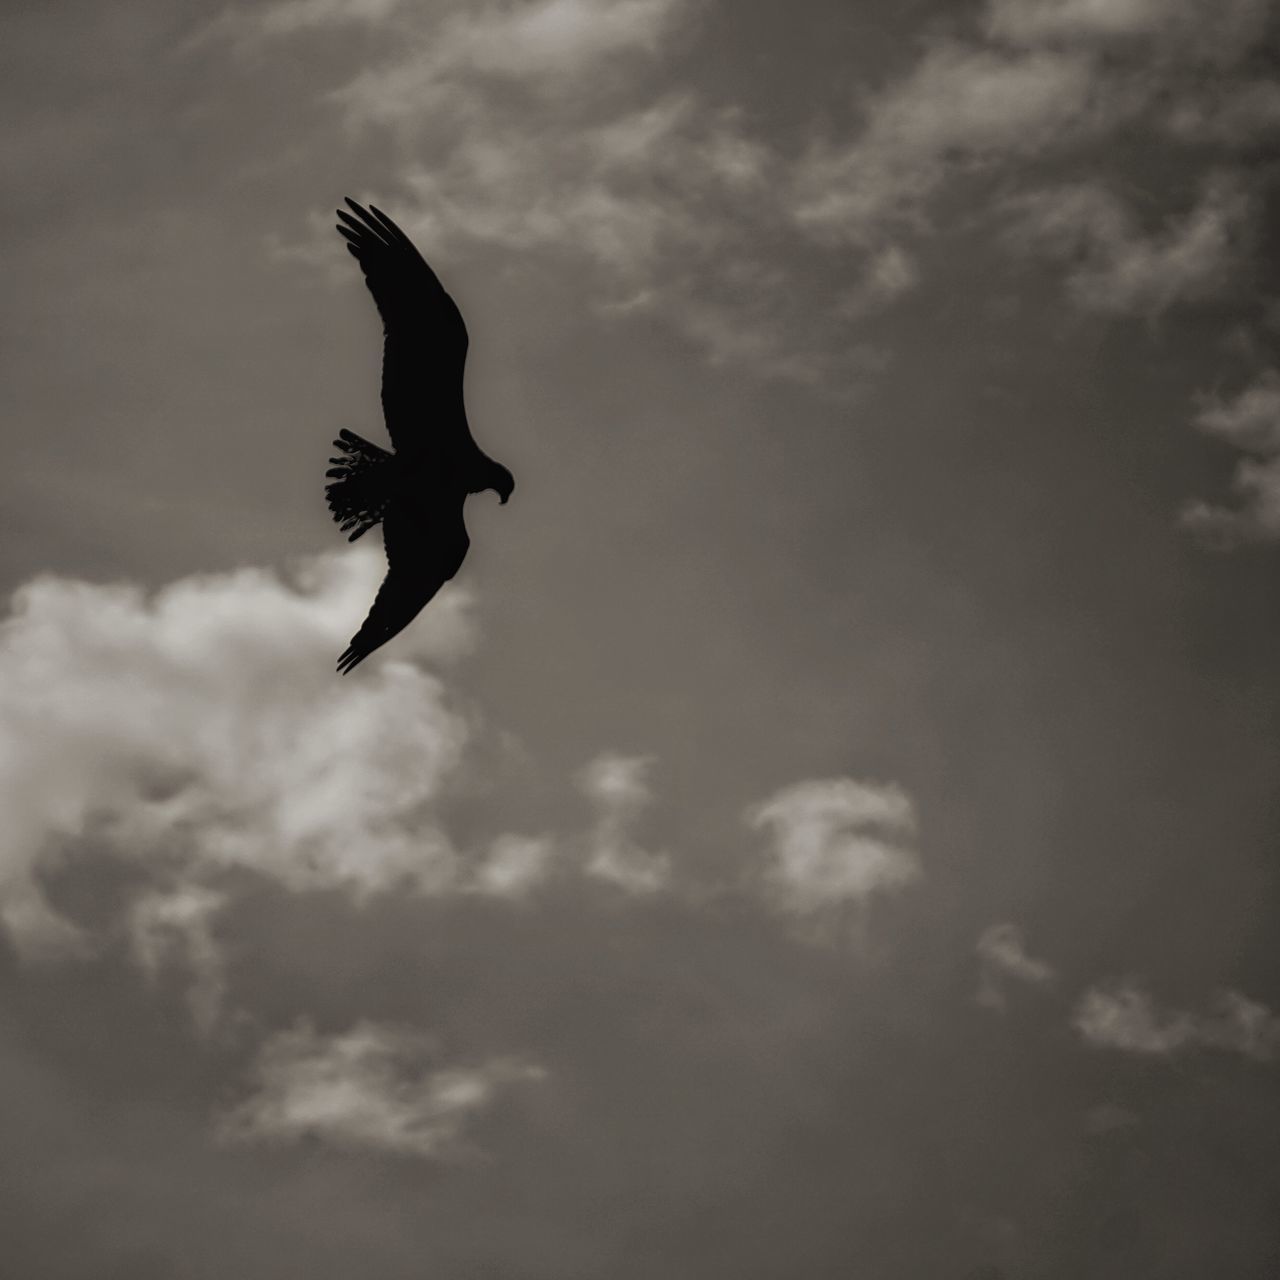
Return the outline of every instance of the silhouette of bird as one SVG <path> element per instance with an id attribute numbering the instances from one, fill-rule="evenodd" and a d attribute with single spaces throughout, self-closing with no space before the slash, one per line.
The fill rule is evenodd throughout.
<path id="1" fill-rule="evenodd" d="M 505 504 L 515 486 L 512 473 L 481 450 L 472 436 L 464 409 L 463 376 L 469 338 L 460 311 L 433 271 L 403 231 L 385 213 L 344 198 L 351 214 L 338 209 L 338 229 L 360 266 L 384 326 L 381 404 L 394 452 L 389 452 L 344 428 L 334 443 L 341 455 L 331 458 L 325 496 L 334 519 L 353 542 L 380 522 L 389 569 L 365 620 L 338 661 L 337 671 L 344 674 L 406 627 L 459 569 L 470 544 L 462 512 L 467 495 L 493 489 Z"/>

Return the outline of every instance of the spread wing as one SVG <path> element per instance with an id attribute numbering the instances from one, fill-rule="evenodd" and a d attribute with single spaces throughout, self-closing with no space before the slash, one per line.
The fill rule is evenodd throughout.
<path id="1" fill-rule="evenodd" d="M 455 504 L 443 503 L 424 516 L 416 512 L 407 515 L 393 506 L 383 519 L 384 544 L 388 561 L 388 571 L 365 620 L 338 661 L 337 672 L 345 674 L 406 627 L 460 567 L 469 545 L 462 509 L 462 494 Z"/>
<path id="2" fill-rule="evenodd" d="M 347 198 L 351 214 L 338 210 L 338 231 L 346 238 L 348 250 L 359 263 L 384 325 L 382 403 L 388 432 L 397 451 L 410 454 L 458 449 L 464 441 L 432 438 L 434 432 L 466 432 L 465 419 L 460 413 L 463 373 L 468 344 L 467 328 L 455 303 L 408 237 L 390 218 L 375 207 L 365 208 Z"/>

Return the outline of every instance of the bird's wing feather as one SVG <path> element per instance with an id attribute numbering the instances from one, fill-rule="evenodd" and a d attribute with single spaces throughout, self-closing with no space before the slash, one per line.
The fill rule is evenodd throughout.
<path id="1" fill-rule="evenodd" d="M 348 250 L 359 264 L 383 322 L 384 338 L 382 401 L 388 432 L 397 451 L 421 456 L 439 452 L 453 452 L 465 446 L 470 439 L 439 438 L 439 433 L 466 433 L 465 416 L 452 410 L 461 406 L 462 379 L 469 338 L 460 311 L 435 274 L 405 233 L 389 217 L 373 206 L 366 209 L 348 198 L 349 213 L 339 210 L 337 230 L 346 238 Z"/>
<path id="2" fill-rule="evenodd" d="M 408 515 L 392 506 L 383 521 L 384 542 L 389 568 L 364 622 L 338 661 L 337 670 L 344 675 L 406 627 L 458 570 L 469 546 L 462 510 L 462 494 L 453 502 L 444 502 L 424 515 L 418 512 Z"/>

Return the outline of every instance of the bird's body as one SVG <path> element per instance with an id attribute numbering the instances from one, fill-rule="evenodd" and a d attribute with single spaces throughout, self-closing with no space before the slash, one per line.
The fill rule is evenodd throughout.
<path id="1" fill-rule="evenodd" d="M 339 228 L 363 271 L 385 327 L 381 406 L 395 452 L 389 452 L 344 429 L 335 443 L 342 455 L 332 458 L 326 495 L 335 520 L 353 541 L 381 522 L 389 569 L 366 620 L 337 664 L 344 674 L 405 627 L 459 569 L 470 545 L 462 512 L 467 495 L 493 488 L 505 503 L 515 485 L 511 473 L 481 450 L 470 432 L 463 396 L 463 373 L 468 344 L 467 330 L 455 303 L 404 233 L 373 205 L 367 210 L 347 199 L 355 218 L 339 210 Z"/>

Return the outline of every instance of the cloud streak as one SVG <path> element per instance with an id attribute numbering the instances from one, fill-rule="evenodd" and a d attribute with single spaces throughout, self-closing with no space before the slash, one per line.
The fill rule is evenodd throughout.
<path id="1" fill-rule="evenodd" d="M 979 938 L 976 947 L 980 963 L 980 980 L 977 998 L 979 1005 L 996 1010 L 1005 1010 L 1008 1000 L 1007 989 L 1010 981 L 1033 986 L 1042 986 L 1054 980 L 1055 972 L 1047 962 L 1032 956 L 1027 952 L 1021 930 L 1011 922 L 989 926 Z"/>
<path id="2" fill-rule="evenodd" d="M 1161 1011 L 1149 994 L 1134 979 L 1122 979 L 1088 989 L 1079 1002 L 1072 1021 L 1076 1031 L 1091 1047 L 1153 1057 L 1166 1057 L 1190 1048 L 1211 1048 L 1263 1061 L 1272 1060 L 1280 1046 L 1280 1019 L 1265 1006 L 1232 990 L 1220 994 L 1212 1013 L 1196 1014 L 1181 1010 Z"/>
<path id="3" fill-rule="evenodd" d="M 362 1149 L 384 1154 L 436 1160 L 455 1159 L 470 1153 L 462 1141 L 467 1120 L 492 1104 L 499 1092 L 518 1084 L 543 1079 L 542 1068 L 510 1058 L 493 1058 L 473 1067 L 430 1068 L 437 1051 L 431 1038 L 412 1030 L 363 1021 L 347 1032 L 324 1036 L 305 1023 L 274 1035 L 263 1046 L 252 1069 L 253 1088 L 247 1097 L 220 1118 L 217 1133 L 224 1142 L 288 1144 L 310 1137 L 342 1149 Z"/>

